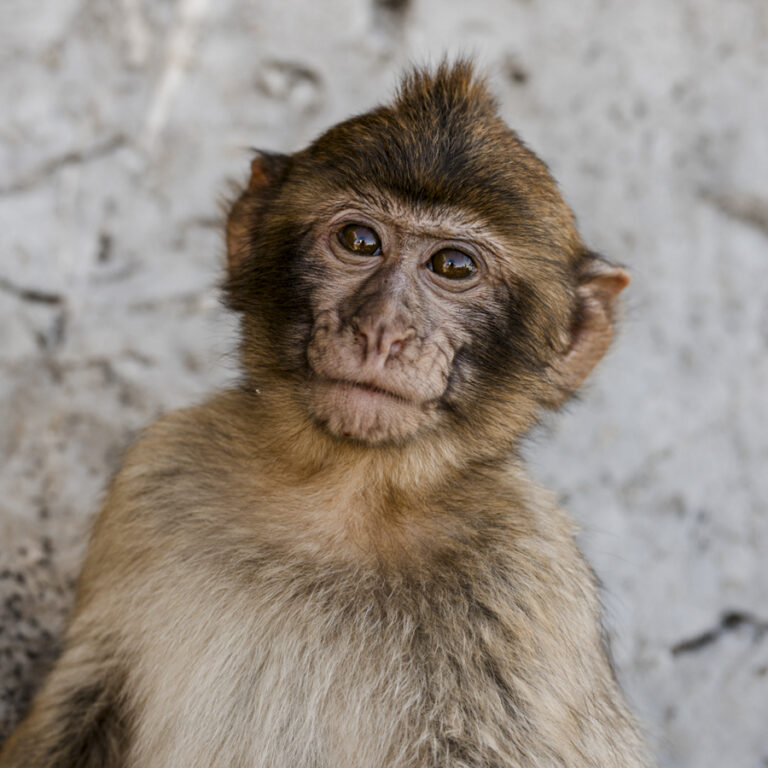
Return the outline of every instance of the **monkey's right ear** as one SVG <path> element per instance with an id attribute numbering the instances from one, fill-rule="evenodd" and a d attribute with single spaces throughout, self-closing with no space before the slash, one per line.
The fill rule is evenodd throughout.
<path id="1" fill-rule="evenodd" d="M 236 269 L 249 253 L 251 236 L 267 204 L 280 186 L 290 166 L 290 156 L 262 151 L 258 151 L 251 163 L 251 172 L 247 187 L 234 202 L 227 216 L 226 232 L 227 263 L 230 274 Z"/>

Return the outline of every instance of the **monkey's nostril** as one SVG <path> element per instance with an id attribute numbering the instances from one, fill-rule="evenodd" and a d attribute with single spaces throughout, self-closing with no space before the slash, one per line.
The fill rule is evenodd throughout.
<path id="1" fill-rule="evenodd" d="M 391 345 L 389 351 L 390 357 L 398 354 L 402 346 L 402 341 L 394 341 Z"/>

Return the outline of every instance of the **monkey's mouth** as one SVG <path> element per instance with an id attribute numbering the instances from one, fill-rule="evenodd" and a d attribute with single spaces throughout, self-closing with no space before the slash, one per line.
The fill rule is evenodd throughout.
<path id="1" fill-rule="evenodd" d="M 411 400 L 396 392 L 362 382 L 331 378 L 315 380 L 311 387 L 311 408 L 315 417 L 327 430 L 336 435 L 371 442 L 378 442 L 389 439 L 406 437 L 419 429 L 430 415 L 428 404 Z"/>
<path id="2" fill-rule="evenodd" d="M 358 390 L 362 393 L 368 393 L 372 396 L 380 395 L 404 404 L 415 404 L 411 400 L 399 394 L 381 387 L 366 383 L 341 379 L 327 379 L 326 383 L 330 385 L 338 387 L 343 390 L 349 390 L 351 391 Z"/>

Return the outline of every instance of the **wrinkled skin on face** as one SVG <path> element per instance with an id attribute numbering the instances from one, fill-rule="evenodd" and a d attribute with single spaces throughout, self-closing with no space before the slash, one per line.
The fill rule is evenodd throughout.
<path id="1" fill-rule="evenodd" d="M 492 277 L 483 266 L 478 246 L 466 236 L 467 228 L 454 219 L 404 210 L 375 210 L 346 209 L 334 216 L 323 229 L 314 256 L 324 261 L 326 278 L 313 293 L 313 326 L 306 355 L 312 376 L 310 402 L 313 417 L 332 433 L 369 442 L 402 438 L 435 423 L 456 394 L 451 385 L 456 353 L 471 340 L 466 322 L 468 309 L 492 301 Z M 340 235 L 360 222 L 381 241 L 376 254 L 358 254 L 346 247 Z M 448 252 L 466 256 L 475 267 L 471 275 L 455 278 L 435 271 L 435 255 Z"/>
<path id="2" fill-rule="evenodd" d="M 557 406 L 576 389 L 611 341 L 613 300 L 629 279 L 625 273 L 587 251 L 576 231 L 573 216 L 544 165 L 498 117 L 493 100 L 468 67 L 458 65 L 431 76 L 414 74 L 395 103 L 337 125 L 305 150 L 290 156 L 262 154 L 253 161 L 250 184 L 234 205 L 228 221 L 229 305 L 243 313 L 243 356 L 250 387 L 280 387 L 306 419 L 332 437 L 372 444 L 402 443 L 418 435 L 459 435 L 461 440 L 508 445 L 532 426 L 542 407 Z"/>

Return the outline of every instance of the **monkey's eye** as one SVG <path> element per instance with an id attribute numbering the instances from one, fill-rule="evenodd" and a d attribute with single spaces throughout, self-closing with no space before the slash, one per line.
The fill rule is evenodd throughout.
<path id="1" fill-rule="evenodd" d="M 347 250 L 355 254 L 369 256 L 378 255 L 381 251 L 381 242 L 377 234 L 371 228 L 358 224 L 348 224 L 338 232 L 338 238 L 342 246 Z"/>
<path id="2" fill-rule="evenodd" d="M 469 277 L 475 272 L 476 266 L 474 260 L 467 254 L 461 251 L 453 249 L 443 249 L 434 254 L 427 263 L 428 268 L 437 274 L 450 279 L 464 279 Z"/>

